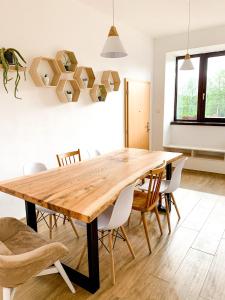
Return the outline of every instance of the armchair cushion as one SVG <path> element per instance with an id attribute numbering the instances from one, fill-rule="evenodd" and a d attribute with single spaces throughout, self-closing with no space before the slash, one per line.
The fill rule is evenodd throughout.
<path id="1" fill-rule="evenodd" d="M 0 241 L 0 255 L 12 255 L 13 254 L 9 249 L 4 243 Z"/>
<path id="2" fill-rule="evenodd" d="M 68 253 L 68 249 L 63 244 L 56 242 L 49 243 L 43 239 L 40 235 L 21 222 L 13 218 L 1 218 L 0 221 L 0 286 L 5 287 L 15 287 L 25 282 L 30 278 L 53 264 Z M 1 229 L 4 228 L 5 232 Z"/>

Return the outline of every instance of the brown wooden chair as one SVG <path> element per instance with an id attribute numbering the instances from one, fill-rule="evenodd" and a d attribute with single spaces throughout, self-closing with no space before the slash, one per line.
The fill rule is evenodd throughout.
<path id="1" fill-rule="evenodd" d="M 56 155 L 59 166 L 60 167 L 61 167 L 72 164 L 76 163 L 77 161 L 81 161 L 80 149 L 78 149 L 78 150 Z M 64 216 L 63 224 L 65 224 L 65 222 L 67 219 L 70 223 L 77 237 L 79 237 L 78 233 L 74 224 L 72 221 L 73 220 L 69 217 Z"/>
<path id="2" fill-rule="evenodd" d="M 154 169 L 148 174 L 149 182 L 148 192 L 142 191 L 135 191 L 134 194 L 134 199 L 132 207 L 133 210 L 140 211 L 143 224 L 147 241 L 150 254 L 151 252 L 151 247 L 150 242 L 147 225 L 145 214 L 153 211 L 156 215 L 157 220 L 159 227 L 161 235 L 162 235 L 162 228 L 161 224 L 157 207 L 158 206 L 159 196 L 160 187 L 163 176 L 163 173 L 165 169 L 166 164 L 164 161 L 163 164 L 157 168 Z"/>
<path id="3" fill-rule="evenodd" d="M 57 156 L 58 163 L 60 167 L 67 165 L 68 165 L 78 162 L 76 161 L 81 161 L 80 149 L 79 149 L 75 151 L 74 151 L 61 154 L 57 154 L 56 156 Z"/>

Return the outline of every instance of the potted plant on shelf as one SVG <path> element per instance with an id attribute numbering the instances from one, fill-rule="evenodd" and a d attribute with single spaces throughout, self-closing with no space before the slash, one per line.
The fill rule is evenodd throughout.
<path id="1" fill-rule="evenodd" d="M 49 74 L 45 74 L 42 79 L 43 79 L 44 84 L 45 86 L 49 86 L 50 80 L 49 76 L 47 75 Z"/>
<path id="2" fill-rule="evenodd" d="M 70 71 L 71 62 L 69 58 L 65 55 L 64 56 L 64 67 L 67 72 Z"/>
<path id="3" fill-rule="evenodd" d="M 69 90 L 67 90 L 66 93 L 66 95 L 68 102 L 72 102 L 73 95 L 71 91 Z"/>
<path id="4" fill-rule="evenodd" d="M 13 79 L 8 77 L 8 73 L 10 69 L 10 65 L 16 66 L 15 67 L 16 74 L 15 83 L 14 94 L 15 98 L 20 99 L 22 99 L 17 96 L 19 82 L 20 82 L 21 77 L 19 72 L 21 67 L 24 67 L 22 63 L 26 64 L 26 62 L 22 55 L 19 52 L 19 51 L 13 48 L 0 48 L 0 63 L 2 67 L 3 71 L 3 84 L 6 91 L 8 94 L 7 83 Z M 26 80 L 26 75 L 24 70 L 24 77 Z"/>

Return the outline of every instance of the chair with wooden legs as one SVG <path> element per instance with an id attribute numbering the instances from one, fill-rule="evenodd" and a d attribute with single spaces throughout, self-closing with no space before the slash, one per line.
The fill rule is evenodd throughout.
<path id="1" fill-rule="evenodd" d="M 181 180 L 182 170 L 187 159 L 187 157 L 182 157 L 177 163 L 172 175 L 171 180 L 162 180 L 160 188 L 160 201 L 165 200 L 166 212 L 168 227 L 169 233 L 171 233 L 170 214 L 168 200 L 166 196 L 168 194 L 172 195 L 171 196 L 171 202 L 174 206 L 177 213 L 178 219 L 179 221 L 180 219 L 180 214 L 176 203 L 175 198 L 173 193 L 179 188 Z M 140 190 L 144 190 L 146 191 L 148 187 L 148 182 L 146 182 L 138 188 L 142 189 Z"/>
<path id="2" fill-rule="evenodd" d="M 62 277 L 72 293 L 76 293 L 72 284 L 59 260 L 67 254 L 68 250 L 62 243 L 56 242 L 50 243 L 46 241 L 37 233 L 20 221 L 13 218 L 6 217 L 4 218 L 0 218 L 0 285 L 3 289 L 3 300 L 12 300 L 15 293 L 16 288 L 20 285 L 28 281 L 31 277 L 59 273 Z"/>
<path id="3" fill-rule="evenodd" d="M 72 164 L 78 162 L 76 161 L 81 161 L 80 149 L 78 149 L 78 150 L 56 155 L 59 166 L 60 167 Z"/>
<path id="4" fill-rule="evenodd" d="M 87 151 L 89 159 L 94 158 L 101 155 L 101 152 L 97 149 L 91 148 L 90 147 Z"/>
<path id="5" fill-rule="evenodd" d="M 145 214 L 150 212 L 154 212 L 156 215 L 157 220 L 159 227 L 161 235 L 163 234 L 161 224 L 157 207 L 158 205 L 159 197 L 159 193 L 161 182 L 165 168 L 166 164 L 164 161 L 163 164 L 157 168 L 153 169 L 148 175 L 148 178 L 150 178 L 148 185 L 148 191 L 139 191 L 135 190 L 134 193 L 134 199 L 132 207 L 133 210 L 140 211 L 141 213 L 141 217 L 143 224 L 147 242 L 149 250 L 149 253 L 151 253 L 151 248 L 149 236 Z"/>
<path id="6" fill-rule="evenodd" d="M 132 208 L 133 197 L 134 193 L 135 183 L 124 188 L 120 193 L 114 205 L 111 206 L 98 217 L 98 229 L 101 234 L 99 239 L 101 242 L 109 252 L 110 256 L 111 266 L 111 273 L 113 286 L 115 283 L 115 271 L 114 262 L 113 247 L 114 249 L 113 242 L 113 236 L 123 238 L 126 242 L 130 252 L 133 258 L 135 258 L 135 254 L 129 241 L 123 225 L 127 222 L 129 216 Z M 86 251 L 86 244 L 81 253 L 77 268 L 79 268 L 83 257 Z M 105 243 L 104 245 L 102 238 L 108 236 L 108 245 L 109 249 L 106 248 Z M 119 235 L 119 229 L 122 232 Z M 114 243 L 115 246 L 115 240 Z"/>
<path id="7" fill-rule="evenodd" d="M 59 167 L 61 167 L 79 162 L 81 161 L 81 158 L 80 149 L 77 150 L 65 153 L 59 154 L 56 155 Z M 65 224 L 65 222 L 67 219 L 70 223 L 77 237 L 79 237 L 77 230 L 71 218 L 69 217 L 64 216 L 63 224 Z"/>
<path id="8" fill-rule="evenodd" d="M 57 228 L 57 217 L 56 212 L 53 211 L 49 209 L 36 205 L 37 217 L 37 222 L 44 221 L 48 227 L 49 229 L 49 238 L 52 239 L 52 231 L 55 225 Z M 44 171 L 48 170 L 47 169 L 47 168 L 43 163 L 35 162 L 33 163 L 28 163 L 23 166 L 23 171 L 24 175 L 30 175 Z M 46 220 L 49 219 L 48 221 Z M 53 221 L 54 219 L 54 223 Z"/>

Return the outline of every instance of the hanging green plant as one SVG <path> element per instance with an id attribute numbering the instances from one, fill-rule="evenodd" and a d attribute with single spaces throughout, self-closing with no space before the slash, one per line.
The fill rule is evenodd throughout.
<path id="1" fill-rule="evenodd" d="M 21 68 L 25 68 L 25 66 L 23 66 L 23 63 L 27 64 L 25 60 L 22 56 L 19 52 L 19 51 L 13 48 L 0 48 L 0 64 L 2 65 L 3 71 L 3 84 L 6 91 L 8 93 L 7 85 L 9 81 L 10 81 L 14 78 L 9 78 L 8 74 L 10 69 L 10 66 L 13 65 L 15 69 L 16 73 L 15 83 L 14 94 L 15 98 L 20 99 L 17 95 L 18 90 L 18 86 L 21 78 L 20 74 Z M 24 77 L 26 81 L 26 74 L 24 69 Z"/>

